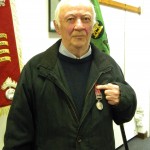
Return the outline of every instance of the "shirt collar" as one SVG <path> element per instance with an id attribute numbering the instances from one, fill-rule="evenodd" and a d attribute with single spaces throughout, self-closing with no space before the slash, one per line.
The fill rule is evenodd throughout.
<path id="1" fill-rule="evenodd" d="M 90 46 L 88 51 L 86 52 L 88 53 L 86 53 L 82 56 L 79 58 L 77 57 L 65 48 L 62 42 L 61 43 L 59 48 L 59 52 L 64 55 L 71 58 L 76 59 L 82 59 L 90 55 L 91 55 L 91 46 Z"/>

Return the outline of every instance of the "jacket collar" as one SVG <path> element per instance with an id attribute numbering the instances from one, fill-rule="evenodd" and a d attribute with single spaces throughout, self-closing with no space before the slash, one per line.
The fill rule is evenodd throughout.
<path id="1" fill-rule="evenodd" d="M 58 57 L 59 48 L 61 43 L 61 39 L 59 40 L 55 43 L 55 44 L 50 47 L 44 52 L 42 53 L 40 61 L 37 66 L 38 70 L 40 70 L 41 73 L 46 76 L 50 73 L 48 72 L 55 71 L 56 64 L 60 64 L 57 62 L 59 62 Z M 92 72 L 91 70 L 91 75 L 97 74 L 103 70 L 104 70 L 110 67 L 109 63 L 110 64 L 112 64 L 108 61 L 112 61 L 111 60 L 110 56 L 109 56 L 106 54 L 102 52 L 94 46 L 95 45 L 91 43 L 91 45 L 93 56 L 92 68 L 94 68 Z"/>
<path id="2" fill-rule="evenodd" d="M 41 60 L 38 64 L 38 68 L 40 66 L 46 68 L 44 69 L 53 70 L 54 67 L 58 59 L 57 55 L 58 56 L 59 47 L 61 42 L 61 40 L 58 40 L 55 44 L 50 47 L 44 52 L 43 53 L 42 58 L 41 56 Z"/>

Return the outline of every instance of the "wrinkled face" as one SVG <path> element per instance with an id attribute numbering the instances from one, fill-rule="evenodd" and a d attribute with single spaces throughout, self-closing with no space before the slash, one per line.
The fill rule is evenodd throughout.
<path id="1" fill-rule="evenodd" d="M 66 5 L 61 8 L 60 13 L 59 20 L 60 18 L 60 26 L 56 25 L 55 26 L 57 32 L 61 35 L 62 41 L 64 45 L 68 50 L 74 48 L 86 48 L 90 45 L 89 44 L 92 32 L 93 26 L 93 19 L 92 8 L 88 6 L 77 5 L 73 4 L 75 5 Z"/>

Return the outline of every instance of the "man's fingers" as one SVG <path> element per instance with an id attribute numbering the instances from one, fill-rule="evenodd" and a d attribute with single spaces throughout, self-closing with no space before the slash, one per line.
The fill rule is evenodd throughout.
<path id="1" fill-rule="evenodd" d="M 106 90 L 112 88 L 112 85 L 114 84 L 109 83 L 107 84 L 101 85 L 97 85 L 96 88 L 102 90 Z"/>
<path id="2" fill-rule="evenodd" d="M 120 93 L 119 86 L 111 83 L 107 83 L 109 84 L 101 85 L 97 85 L 96 88 L 100 90 L 104 90 L 105 97 L 109 104 L 114 105 L 118 104 L 120 99 Z"/>

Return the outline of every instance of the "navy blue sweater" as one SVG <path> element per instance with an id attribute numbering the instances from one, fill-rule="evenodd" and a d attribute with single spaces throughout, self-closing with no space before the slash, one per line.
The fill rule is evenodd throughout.
<path id="1" fill-rule="evenodd" d="M 90 68 L 92 60 L 92 55 L 89 56 L 85 58 L 81 59 L 74 59 L 63 55 L 59 53 L 59 58 L 63 68 L 68 85 L 70 89 L 70 91 L 72 95 L 73 99 L 79 113 L 79 115 L 81 115 L 83 107 L 85 96 L 85 92 L 88 79 Z"/>

